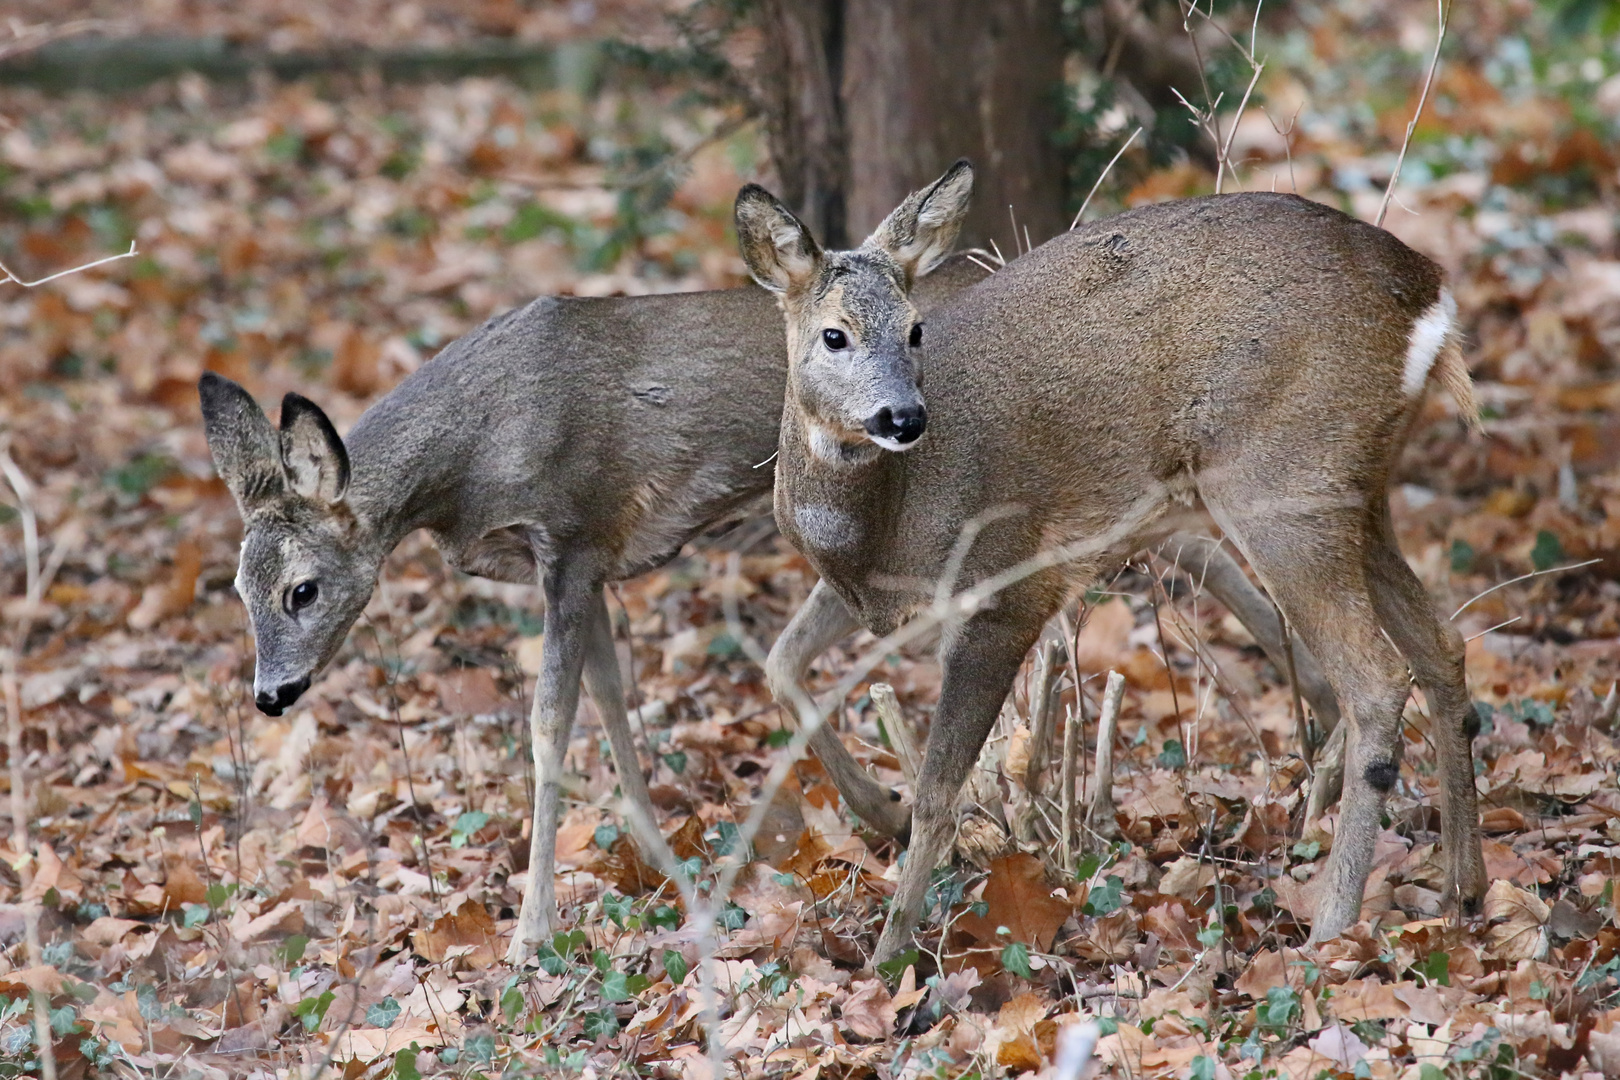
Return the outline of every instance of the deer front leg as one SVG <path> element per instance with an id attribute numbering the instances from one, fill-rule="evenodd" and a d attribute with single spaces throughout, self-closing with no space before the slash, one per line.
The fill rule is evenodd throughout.
<path id="1" fill-rule="evenodd" d="M 955 834 L 959 793 L 993 726 L 1025 656 L 1037 638 L 1049 613 L 1004 595 L 997 609 L 972 618 L 950 636 L 942 653 L 943 680 L 940 701 L 927 742 L 924 761 L 914 797 L 910 846 L 874 959 L 876 964 L 889 961 L 909 948 L 914 931 L 924 913 L 923 904 L 933 870 L 947 857 Z"/>
<path id="2" fill-rule="evenodd" d="M 536 787 L 534 801 L 529 863 L 530 880 L 506 958 L 509 964 L 518 965 L 533 957 L 536 947 L 551 936 L 555 914 L 554 867 L 563 761 L 577 708 L 585 640 L 589 630 L 591 598 L 596 592 L 595 583 L 567 581 L 559 571 L 545 574 L 546 609 L 542 669 L 537 683 L 530 720 Z"/>
<path id="3" fill-rule="evenodd" d="M 657 821 L 630 727 L 625 706 L 623 684 L 608 611 L 602 590 L 598 587 L 593 592 L 589 611 L 583 669 L 584 682 L 600 715 L 611 749 L 622 795 L 634 813 L 642 817 L 647 824 L 656 828 Z"/>
<path id="4" fill-rule="evenodd" d="M 819 581 L 770 651 L 764 666 L 773 697 L 797 727 L 799 720 L 799 704 L 808 693 L 801 681 L 813 660 L 833 644 L 858 629 L 859 623 L 835 591 L 824 582 Z M 895 791 L 874 781 L 851 755 L 833 728 L 822 722 L 811 735 L 809 743 L 852 812 L 870 826 L 891 836 L 904 837 L 910 825 L 910 814 Z M 821 704 L 824 715 L 838 708 L 838 701 Z"/>

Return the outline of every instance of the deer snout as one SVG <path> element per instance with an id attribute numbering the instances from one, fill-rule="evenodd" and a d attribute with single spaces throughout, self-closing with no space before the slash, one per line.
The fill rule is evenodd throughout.
<path id="1" fill-rule="evenodd" d="M 926 430 L 927 412 L 922 403 L 897 408 L 883 407 L 864 422 L 865 431 L 876 443 L 890 449 L 902 449 L 916 442 Z"/>
<path id="2" fill-rule="evenodd" d="M 282 684 L 273 692 L 266 690 L 257 692 L 255 699 L 256 707 L 263 713 L 270 716 L 279 716 L 299 698 L 309 688 L 311 678 L 307 675 L 298 680 Z"/>

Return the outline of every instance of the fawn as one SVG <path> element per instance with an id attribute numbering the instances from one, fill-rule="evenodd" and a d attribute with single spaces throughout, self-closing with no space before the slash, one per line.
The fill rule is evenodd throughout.
<path id="1" fill-rule="evenodd" d="M 756 184 L 741 189 L 735 213 L 741 252 L 755 280 L 778 295 L 788 332 L 788 374 L 774 496 L 777 525 L 822 577 L 773 650 L 768 668 L 780 698 L 814 655 L 860 626 L 884 635 L 929 604 L 940 584 L 996 590 L 945 628 L 940 648 L 944 680 L 915 793 L 907 857 L 875 957 L 881 963 L 907 949 L 931 875 L 952 843 L 958 794 L 1028 650 L 1049 618 L 1083 585 L 1205 510 L 1242 553 L 1321 665 L 1350 724 L 1341 814 L 1312 926 L 1313 940 L 1333 937 L 1357 920 L 1386 796 L 1397 778 L 1408 664 L 1428 699 L 1441 780 L 1441 813 L 1448 900 L 1476 907 L 1486 887 L 1469 742 L 1478 724 L 1465 686 L 1462 637 L 1436 610 L 1396 546 L 1386 493 L 1389 473 L 1430 378 L 1438 378 L 1472 420 L 1478 415 L 1441 270 L 1382 230 L 1293 195 L 1231 194 L 1146 206 L 1060 235 L 937 307 L 924 324 L 911 297 L 913 282 L 951 249 L 971 194 L 972 166 L 960 161 L 928 188 L 911 194 L 857 250 L 825 252 L 791 211 Z"/>

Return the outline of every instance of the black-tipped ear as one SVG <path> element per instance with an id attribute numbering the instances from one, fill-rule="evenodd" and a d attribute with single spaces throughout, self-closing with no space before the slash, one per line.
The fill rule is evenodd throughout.
<path id="1" fill-rule="evenodd" d="M 285 487 L 276 432 L 263 411 L 241 385 L 213 372 L 205 372 L 199 379 L 198 388 L 208 444 L 218 473 L 233 495 L 244 516 L 253 508 L 284 493 Z"/>
<path id="2" fill-rule="evenodd" d="M 758 184 L 748 184 L 739 191 L 735 208 L 735 221 L 741 254 L 751 274 L 760 285 L 773 292 L 784 293 L 803 287 L 813 279 L 822 251 L 809 231 L 789 209 Z"/>
<path id="3" fill-rule="evenodd" d="M 300 495 L 333 503 L 342 499 L 349 483 L 350 465 L 346 449 L 327 415 L 312 401 L 296 393 L 287 393 L 282 402 L 280 438 L 280 460 L 293 490 Z"/>
<path id="4" fill-rule="evenodd" d="M 913 280 L 927 273 L 950 253 L 970 205 L 973 177 L 972 163 L 964 158 L 956 162 L 929 187 L 912 193 L 880 224 L 864 244 L 884 250 L 897 260 Z"/>

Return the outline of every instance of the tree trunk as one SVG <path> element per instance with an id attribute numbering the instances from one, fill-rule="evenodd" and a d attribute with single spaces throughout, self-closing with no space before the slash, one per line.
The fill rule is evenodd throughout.
<path id="1" fill-rule="evenodd" d="M 839 89 L 843 60 L 844 0 L 764 0 L 759 9 L 765 44 L 760 60 L 757 92 L 765 114 L 767 135 L 779 187 L 777 195 L 790 205 L 824 246 L 847 247 L 846 200 L 848 181 L 848 154 Z"/>
<path id="2" fill-rule="evenodd" d="M 1062 161 L 1051 139 L 1061 119 L 1064 54 L 1060 0 L 768 0 L 761 6 L 764 43 L 759 71 L 768 138 L 783 197 L 830 246 L 858 242 L 909 192 L 929 182 L 960 156 L 972 159 L 976 167 L 974 204 L 962 234 L 964 244 L 982 246 L 993 240 L 1009 258 L 1024 246 L 1024 231 L 1036 245 L 1065 229 Z M 1015 237 L 1009 205 L 1020 227 Z"/>

